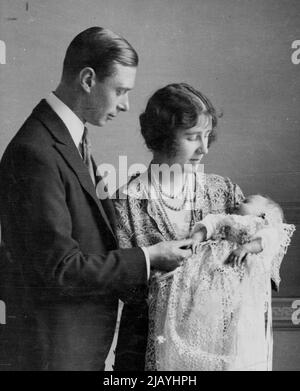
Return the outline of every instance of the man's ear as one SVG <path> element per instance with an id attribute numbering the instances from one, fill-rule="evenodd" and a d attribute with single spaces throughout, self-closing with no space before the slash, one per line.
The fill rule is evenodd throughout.
<path id="1" fill-rule="evenodd" d="M 92 92 L 91 91 L 91 90 L 96 83 L 96 74 L 93 68 L 87 67 L 85 68 L 84 68 L 80 71 L 79 78 L 80 84 L 84 91 L 88 93 Z"/>

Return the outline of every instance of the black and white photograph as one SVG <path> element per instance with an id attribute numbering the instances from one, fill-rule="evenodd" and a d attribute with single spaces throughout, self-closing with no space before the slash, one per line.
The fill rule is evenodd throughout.
<path id="1" fill-rule="evenodd" d="M 105 385 L 138 387 L 138 377 L 131 377 L 130 373 L 164 372 L 165 376 L 151 375 L 151 387 L 181 385 L 190 378 L 194 387 L 202 372 L 259 372 L 300 371 L 300 0 L 0 0 L 0 367 L 1 372 L 26 371 L 101 372 Z"/>

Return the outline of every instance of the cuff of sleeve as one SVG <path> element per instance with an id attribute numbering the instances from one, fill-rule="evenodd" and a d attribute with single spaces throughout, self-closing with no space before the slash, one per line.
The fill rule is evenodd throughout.
<path id="1" fill-rule="evenodd" d="M 191 235 L 199 231 L 199 227 L 201 230 L 201 227 L 206 229 L 206 238 L 207 240 L 211 238 L 212 234 L 212 230 L 209 224 L 207 224 L 207 222 L 202 220 L 201 222 L 197 222 L 194 226 Z"/>
<path id="2" fill-rule="evenodd" d="M 141 247 L 141 248 L 144 253 L 146 262 L 147 272 L 147 278 L 149 281 L 150 275 L 150 258 L 148 250 L 146 247 Z"/>

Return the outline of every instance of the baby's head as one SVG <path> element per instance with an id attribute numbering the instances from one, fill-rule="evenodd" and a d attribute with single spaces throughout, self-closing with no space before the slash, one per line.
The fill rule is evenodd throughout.
<path id="1" fill-rule="evenodd" d="M 283 212 L 281 208 L 278 204 L 268 197 L 266 197 L 259 195 L 250 195 L 242 201 L 236 209 L 234 213 L 241 215 L 254 215 L 259 217 L 266 218 L 272 223 L 281 223 L 284 221 L 284 217 Z"/>

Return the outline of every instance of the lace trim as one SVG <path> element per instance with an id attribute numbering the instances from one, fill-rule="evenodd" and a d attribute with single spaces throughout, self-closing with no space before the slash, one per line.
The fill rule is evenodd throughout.
<path id="1" fill-rule="evenodd" d="M 282 227 L 280 235 L 280 239 L 281 239 L 279 251 L 274 257 L 272 260 L 271 278 L 274 282 L 278 291 L 281 280 L 280 275 L 280 269 L 282 261 L 284 256 L 287 252 L 287 250 L 291 242 L 291 239 L 296 229 L 295 225 L 289 224 L 283 224 Z"/>
<path id="2" fill-rule="evenodd" d="M 191 258 L 169 278 L 157 278 L 152 287 L 150 306 L 150 329 L 155 330 L 149 337 L 146 361 L 146 370 L 228 370 L 236 364 L 239 353 L 237 337 L 237 329 L 241 318 L 240 313 L 241 307 L 250 304 L 251 308 L 250 318 L 259 319 L 257 311 L 264 312 L 270 299 L 269 289 L 270 283 L 269 276 L 263 272 L 263 263 L 254 258 L 250 269 L 245 266 L 233 268 L 229 266 L 224 266 L 224 260 L 235 245 L 227 241 L 209 242 L 203 244 L 200 254 Z M 259 358 L 266 365 L 266 354 Z M 247 304 L 244 298 L 249 296 Z M 264 329 L 264 322 L 259 326 Z"/>

